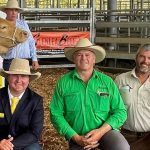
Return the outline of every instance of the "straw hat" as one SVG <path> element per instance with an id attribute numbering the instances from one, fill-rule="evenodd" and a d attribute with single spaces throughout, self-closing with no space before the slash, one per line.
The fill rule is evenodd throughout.
<path id="1" fill-rule="evenodd" d="M 0 18 L 5 19 L 6 19 L 6 15 L 7 17 L 6 13 L 5 13 L 2 11 L 0 11 Z"/>
<path id="2" fill-rule="evenodd" d="M 93 52 L 95 54 L 96 58 L 96 63 L 100 62 L 105 58 L 106 54 L 105 50 L 101 46 L 95 45 L 92 44 L 89 40 L 90 39 L 84 38 L 82 39 L 80 39 L 77 43 L 75 47 L 66 47 L 64 50 L 65 56 L 66 56 L 68 60 L 73 61 L 73 55 L 76 51 L 83 50 L 89 50 Z"/>
<path id="3" fill-rule="evenodd" d="M 25 59 L 16 58 L 14 59 L 13 59 L 10 66 L 9 71 L 6 71 L 2 69 L 0 71 L 0 75 L 6 78 L 7 78 L 8 75 L 13 74 L 25 75 L 29 75 L 30 79 L 30 81 L 37 79 L 41 76 L 41 73 L 37 72 L 38 73 L 31 73 L 29 63 L 29 61 Z"/>
<path id="4" fill-rule="evenodd" d="M 7 9 L 19 9 L 17 10 L 22 11 L 22 9 L 20 8 L 17 0 L 8 0 L 5 6 L 3 6 L 2 5 L 1 10 L 5 11 L 3 10 Z"/>

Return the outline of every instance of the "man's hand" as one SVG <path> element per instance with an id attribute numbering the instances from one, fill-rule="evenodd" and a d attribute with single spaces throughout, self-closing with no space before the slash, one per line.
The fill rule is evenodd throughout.
<path id="1" fill-rule="evenodd" d="M 103 135 L 101 131 L 99 130 L 101 129 L 96 129 L 91 131 L 86 135 L 85 136 L 86 140 L 85 138 L 84 143 L 87 143 L 87 146 L 84 146 L 84 149 L 89 150 L 95 148 L 99 146 L 99 143 L 98 143 Z"/>
<path id="2" fill-rule="evenodd" d="M 95 129 L 93 130 L 88 133 L 84 136 L 81 136 L 77 134 L 72 137 L 72 140 L 82 147 L 87 150 L 90 150 L 99 146 L 99 142 L 103 135 L 112 129 L 111 126 L 105 123 L 104 122 L 103 126 L 99 127 L 101 128 Z"/>
<path id="3" fill-rule="evenodd" d="M 77 134 L 73 136 L 72 139 L 73 141 L 82 147 L 86 146 L 86 143 L 84 143 L 85 137 L 83 136 L 81 136 Z"/>
<path id="4" fill-rule="evenodd" d="M 100 145 L 99 144 L 98 142 L 90 142 L 92 143 L 84 147 L 84 149 L 89 150 L 96 148 Z"/>
<path id="5" fill-rule="evenodd" d="M 32 68 L 33 70 L 37 70 L 39 68 L 39 64 L 38 61 L 32 61 Z"/>
<path id="6" fill-rule="evenodd" d="M 13 150 L 14 145 L 10 142 L 13 140 L 13 137 L 12 137 L 8 139 L 4 139 L 0 141 L 0 150 Z"/>
<path id="7" fill-rule="evenodd" d="M 95 148 L 100 144 L 98 143 L 104 134 L 105 134 L 112 129 L 110 125 L 106 124 L 103 125 L 103 126 L 97 129 L 95 129 L 91 131 L 85 135 L 86 139 L 85 141 L 84 139 L 84 143 L 88 143 L 90 144 L 86 144 L 88 145 L 83 148 L 89 150 L 91 150 L 89 149 Z"/>

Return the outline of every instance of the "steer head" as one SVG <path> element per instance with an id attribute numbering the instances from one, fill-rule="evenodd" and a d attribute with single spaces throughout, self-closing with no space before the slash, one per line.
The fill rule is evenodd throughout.
<path id="1" fill-rule="evenodd" d="M 18 28 L 9 21 L 8 21 L 4 19 L 0 18 L 0 54 L 4 53 L 8 53 L 7 52 L 9 49 L 10 48 L 15 46 L 20 43 L 24 42 L 28 37 L 28 33 L 27 32 L 23 30 Z"/>

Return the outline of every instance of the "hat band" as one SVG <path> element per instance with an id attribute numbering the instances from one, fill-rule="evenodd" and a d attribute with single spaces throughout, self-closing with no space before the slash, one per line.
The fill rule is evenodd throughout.
<path id="1" fill-rule="evenodd" d="M 30 71 L 19 69 L 12 69 L 8 71 L 22 72 L 25 73 L 29 73 L 30 75 Z"/>

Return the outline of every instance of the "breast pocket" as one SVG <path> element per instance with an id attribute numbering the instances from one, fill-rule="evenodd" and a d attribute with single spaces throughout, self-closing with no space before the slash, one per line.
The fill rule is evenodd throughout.
<path id="1" fill-rule="evenodd" d="M 99 111 L 103 112 L 101 111 L 108 112 L 110 109 L 110 101 L 109 94 L 105 92 L 103 95 L 103 93 L 98 95 L 97 93 L 91 93 L 91 97 L 90 95 L 91 101 L 92 107 L 93 107 L 95 112 Z"/>
<path id="2" fill-rule="evenodd" d="M 106 120 L 107 116 L 108 117 L 110 110 L 110 98 L 108 94 L 103 94 L 99 95 L 96 93 L 92 92 L 91 94 L 90 92 L 91 106 L 92 111 L 94 114 L 96 119 L 97 118 L 98 118 L 102 120 Z M 106 91 L 105 93 L 107 93 Z"/>
<path id="3" fill-rule="evenodd" d="M 4 113 L 0 113 L 0 125 L 5 125 L 6 123 L 6 118 Z"/>
<path id="4" fill-rule="evenodd" d="M 4 113 L 0 113 L 0 118 L 4 118 Z"/>
<path id="5" fill-rule="evenodd" d="M 128 89 L 122 88 L 120 88 L 120 93 L 125 105 L 127 106 L 131 104 L 131 95 L 132 91 Z"/>
<path id="6" fill-rule="evenodd" d="M 64 101 L 65 109 L 68 111 L 77 111 L 81 109 L 81 99 L 83 98 L 79 98 L 82 96 L 80 96 L 80 92 L 71 92 L 73 93 L 66 94 L 64 97 Z"/>

